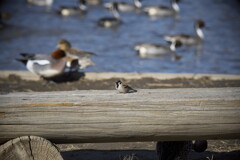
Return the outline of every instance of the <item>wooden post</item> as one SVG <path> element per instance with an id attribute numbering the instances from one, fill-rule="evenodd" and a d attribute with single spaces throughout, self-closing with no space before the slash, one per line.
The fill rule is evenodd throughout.
<path id="1" fill-rule="evenodd" d="M 43 138 L 34 136 L 22 136 L 24 137 L 19 137 L 9 141 L 6 143 L 0 146 L 0 159 L 3 160 L 52 160 L 63 160 L 60 153 L 51 142 Z"/>
<path id="2" fill-rule="evenodd" d="M 44 92 L 12 93 L 0 95 L 0 144 L 19 136 L 28 135 L 34 135 L 43 137 L 55 143 L 101 142 L 151 141 L 170 140 L 227 139 L 236 138 L 240 138 L 240 88 L 191 88 L 189 89 L 167 89 L 145 90 L 138 90 L 138 92 L 129 94 L 120 94 L 113 90 L 89 90 L 58 92 Z"/>

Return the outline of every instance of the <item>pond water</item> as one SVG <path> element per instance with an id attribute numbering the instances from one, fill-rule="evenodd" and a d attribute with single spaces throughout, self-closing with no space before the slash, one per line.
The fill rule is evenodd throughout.
<path id="1" fill-rule="evenodd" d="M 83 71 L 100 72 L 151 72 L 174 73 L 209 73 L 236 74 L 240 74 L 240 1 L 236 0 L 183 0 L 179 3 L 180 11 L 178 18 L 151 18 L 141 13 L 132 12 L 126 13 L 120 13 L 124 23 L 117 29 L 106 29 L 98 27 L 96 21 L 100 18 L 111 14 L 101 6 L 89 6 L 88 14 L 84 17 L 62 17 L 56 14 L 56 10 L 62 5 L 76 5 L 78 0 L 55 0 L 51 8 L 27 5 L 24 0 L 2 0 L 0 3 L 0 11 L 9 13 L 11 17 L 2 21 L 7 25 L 4 29 L 0 30 L 0 70 L 26 70 L 25 66 L 15 60 L 21 52 L 32 53 L 41 53 L 48 54 L 55 50 L 58 40 L 62 39 L 66 39 L 71 42 L 73 47 L 93 52 L 97 54 L 92 60 L 97 64 Z M 167 34 L 184 33 L 195 34 L 193 24 L 196 19 L 203 19 L 207 25 L 204 30 L 205 38 L 201 54 L 196 54 L 194 48 L 181 48 L 177 49 L 177 53 L 183 57 L 177 61 L 172 61 L 170 57 L 156 58 L 147 58 L 145 59 L 138 57 L 133 49 L 134 44 L 140 42 L 150 42 L 167 44 L 160 35 Z M 170 0 L 143 0 L 143 5 L 158 4 L 170 5 Z"/>

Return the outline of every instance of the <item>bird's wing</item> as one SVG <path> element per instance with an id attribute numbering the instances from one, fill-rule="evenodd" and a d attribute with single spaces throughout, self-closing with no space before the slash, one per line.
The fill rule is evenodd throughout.
<path id="1" fill-rule="evenodd" d="M 96 54 L 91 52 L 86 51 L 78 49 L 72 48 L 70 52 L 72 53 L 70 54 L 72 54 L 79 57 L 95 56 L 96 56 Z"/>

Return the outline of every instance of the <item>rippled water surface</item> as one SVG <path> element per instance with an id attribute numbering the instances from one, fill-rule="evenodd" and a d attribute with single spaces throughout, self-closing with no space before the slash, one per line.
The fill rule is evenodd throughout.
<path id="1" fill-rule="evenodd" d="M 7 24 L 6 28 L 0 30 L 0 70 L 26 70 L 23 65 L 15 60 L 21 52 L 34 53 L 43 53 L 48 54 L 55 49 L 59 39 L 66 39 L 70 41 L 73 47 L 94 52 L 99 56 L 92 58 L 97 65 L 87 69 L 84 71 L 105 72 L 154 72 L 177 73 L 215 73 L 240 74 L 240 1 L 236 0 L 182 0 L 179 4 L 181 10 L 178 18 L 162 18 L 152 19 L 143 14 L 133 12 L 120 14 L 124 22 L 122 26 L 114 30 L 101 28 L 96 25 L 96 22 L 99 18 L 110 15 L 102 6 L 89 6 L 88 14 L 84 17 L 68 17 L 64 18 L 56 14 L 56 10 L 62 5 L 77 5 L 76 0 L 56 0 L 49 10 L 45 7 L 31 6 L 26 4 L 24 0 L 2 0 L 0 6 L 0 11 L 10 13 L 11 17 L 3 22 Z M 166 43 L 160 35 L 166 34 L 183 33 L 194 34 L 193 24 L 195 20 L 201 18 L 206 22 L 206 28 L 204 29 L 205 39 L 201 54 L 196 54 L 194 48 L 181 48 L 177 49 L 177 53 L 183 57 L 177 61 L 172 61 L 170 57 L 143 59 L 137 56 L 133 49 L 133 45 L 138 42 L 145 42 Z M 143 0 L 143 5 L 156 4 L 170 5 L 169 0 Z"/>

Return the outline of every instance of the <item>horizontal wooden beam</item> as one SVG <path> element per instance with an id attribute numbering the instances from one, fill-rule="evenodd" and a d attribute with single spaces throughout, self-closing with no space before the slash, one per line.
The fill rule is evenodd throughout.
<path id="1" fill-rule="evenodd" d="M 135 93 L 125 94 L 118 93 L 114 90 L 91 90 L 52 92 L 26 92 L 12 93 L 0 95 L 0 143 L 2 143 L 19 136 L 34 135 L 43 137 L 55 143 L 101 142 L 119 142 L 169 140 L 215 139 L 225 139 L 240 138 L 240 88 L 190 88 L 188 89 L 169 89 L 139 90 Z"/>

